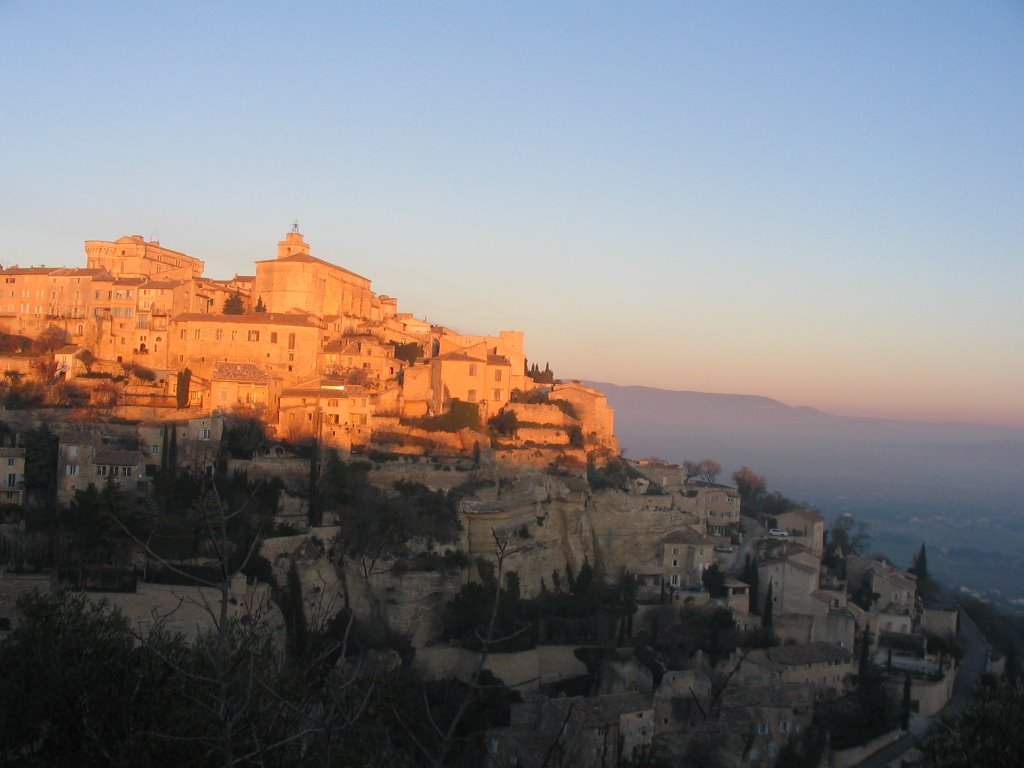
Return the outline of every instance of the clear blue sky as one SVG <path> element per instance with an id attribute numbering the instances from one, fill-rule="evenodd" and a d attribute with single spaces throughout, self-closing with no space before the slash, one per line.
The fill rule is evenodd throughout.
<path id="1" fill-rule="evenodd" d="M 314 254 L 370 277 L 377 291 L 399 297 L 400 309 L 468 332 L 527 331 L 527 355 L 561 375 L 669 388 L 761 394 L 840 413 L 1024 423 L 1024 2 L 535 3 L 82 3 L 0 0 L 0 208 L 5 264 L 83 264 L 83 241 L 138 233 L 206 260 L 211 277 L 254 273 L 253 261 L 273 257 L 277 241 L 297 218 Z"/>

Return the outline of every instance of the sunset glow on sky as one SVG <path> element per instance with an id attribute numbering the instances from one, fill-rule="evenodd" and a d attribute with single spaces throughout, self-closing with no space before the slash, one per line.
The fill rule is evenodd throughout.
<path id="1" fill-rule="evenodd" d="M 757 394 L 842 414 L 1024 425 L 1024 4 L 1017 2 L 721 3 L 717 2 L 352 4 L 340 3 L 60 3 L 13 0 L 0 3 L 0 222 L 5 239 L 2 265 L 84 265 L 83 241 L 137 234 L 205 260 L 209 277 L 254 274 L 253 261 L 270 258 L 295 218 L 315 255 L 370 278 L 375 291 L 398 297 L 400 310 L 467 332 L 526 331 L 527 357 L 561 376 L 672 389 Z"/>

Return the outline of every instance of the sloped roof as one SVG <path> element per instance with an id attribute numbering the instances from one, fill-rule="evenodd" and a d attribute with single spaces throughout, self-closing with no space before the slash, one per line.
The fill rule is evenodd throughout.
<path id="1" fill-rule="evenodd" d="M 679 528 L 663 536 L 663 543 L 679 543 L 693 545 L 708 545 L 712 544 L 711 540 L 690 528 Z"/>
<path id="2" fill-rule="evenodd" d="M 767 649 L 766 655 L 769 660 L 782 665 L 791 666 L 828 662 L 845 663 L 852 659 L 852 653 L 848 650 L 828 642 L 812 642 L 799 644 L 779 646 Z"/>
<path id="3" fill-rule="evenodd" d="M 786 515 L 794 515 L 810 522 L 824 522 L 824 517 L 814 510 L 803 508 L 789 510 L 777 516 L 778 517 L 782 517 Z"/>
<path id="4" fill-rule="evenodd" d="M 184 281 L 158 280 L 151 280 L 140 286 L 145 289 L 172 289 L 182 284 Z"/>
<path id="5" fill-rule="evenodd" d="M 270 383 L 274 378 L 269 372 L 254 363 L 236 363 L 220 361 L 215 363 L 215 365 L 211 381 L 230 381 L 265 384 Z"/>
<path id="6" fill-rule="evenodd" d="M 52 267 L 19 267 L 15 266 L 2 270 L 2 273 L 8 275 L 45 275 L 57 271 L 57 269 Z"/>
<path id="7" fill-rule="evenodd" d="M 486 361 L 482 358 L 474 357 L 461 352 L 451 352 L 439 356 L 433 359 L 445 362 L 473 362 L 477 363 Z"/>
<path id="8" fill-rule="evenodd" d="M 296 253 L 288 256 L 272 259 L 260 260 L 255 262 L 256 264 L 265 263 L 317 263 L 328 267 L 334 270 L 348 274 L 365 281 L 369 283 L 370 280 L 352 271 L 331 263 L 304 253 Z"/>

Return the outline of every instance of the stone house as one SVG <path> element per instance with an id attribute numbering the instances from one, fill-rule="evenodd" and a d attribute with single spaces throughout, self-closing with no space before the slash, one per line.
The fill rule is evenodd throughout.
<path id="1" fill-rule="evenodd" d="M 434 413 L 441 413 L 448 409 L 451 401 L 455 399 L 465 402 L 481 404 L 481 418 L 485 420 L 497 414 L 508 401 L 511 393 L 510 382 L 512 368 L 508 359 L 498 355 L 488 355 L 484 357 L 477 357 L 461 352 L 451 352 L 431 359 L 431 379 L 432 397 L 431 408 Z"/>
<path id="2" fill-rule="evenodd" d="M 738 529 L 740 521 L 740 496 L 734 489 L 719 485 L 690 482 L 681 487 L 678 503 L 682 510 L 697 517 L 705 527 L 709 536 L 729 536 Z"/>
<path id="3" fill-rule="evenodd" d="M 665 535 L 662 540 L 662 571 L 663 583 L 674 592 L 682 589 L 702 587 L 702 577 L 705 570 L 711 565 L 713 558 L 713 543 L 706 537 L 690 528 L 679 528 Z"/>
<path id="4" fill-rule="evenodd" d="M 808 684 L 786 683 L 785 684 L 752 687 L 740 686 L 727 687 L 722 696 L 718 718 L 724 726 L 723 733 L 729 735 L 723 740 L 728 746 L 727 751 L 734 754 L 738 751 L 744 765 L 774 765 L 779 752 L 794 736 L 802 733 L 812 723 L 814 708 L 814 688 Z"/>
<path id="5" fill-rule="evenodd" d="M 0 448 L 0 501 L 0 505 L 13 505 L 20 506 L 24 503 L 25 463 L 25 451 L 24 447 L 4 446 Z"/>
<path id="6" fill-rule="evenodd" d="M 323 368 L 326 373 L 336 375 L 352 371 L 364 372 L 368 379 L 377 382 L 394 378 L 403 365 L 401 361 L 395 359 L 393 345 L 381 343 L 374 335 L 361 335 L 359 336 L 342 336 L 325 343 L 323 350 Z"/>
<path id="7" fill-rule="evenodd" d="M 618 440 L 614 432 L 614 410 L 608 406 L 607 397 L 598 390 L 575 381 L 554 384 L 550 396 L 552 400 L 564 400 L 572 404 L 584 436 L 588 443 L 596 443 L 606 448 L 614 453 L 618 453 Z"/>
<path id="8" fill-rule="evenodd" d="M 276 422 L 280 403 L 280 380 L 264 368 L 254 363 L 240 363 L 218 362 L 214 366 L 210 381 L 211 396 L 210 401 L 211 407 L 220 411 L 232 410 L 236 408 L 253 409 L 260 411 L 263 419 L 270 424 Z"/>
<path id="9" fill-rule="evenodd" d="M 650 750 L 654 736 L 654 709 L 651 696 L 635 693 L 585 697 L 570 697 L 554 699 L 543 697 L 512 706 L 511 727 L 488 730 L 486 738 L 487 755 L 485 766 L 519 766 L 523 768 L 540 768 L 545 765 L 570 765 L 580 768 L 608 768 L 641 761 Z"/>
<path id="10" fill-rule="evenodd" d="M 734 678 L 748 685 L 805 684 L 811 686 L 818 697 L 839 695 L 845 692 L 849 678 L 855 671 L 853 656 L 850 650 L 825 642 L 798 643 L 750 651 L 744 659 Z"/>
<path id="11" fill-rule="evenodd" d="M 812 615 L 816 612 L 811 596 L 819 586 L 819 560 L 807 552 L 794 552 L 779 557 L 758 561 L 759 603 L 759 611 L 763 614 L 769 584 L 772 584 L 773 610 L 774 615 L 790 613 Z"/>
<path id="12" fill-rule="evenodd" d="M 794 542 L 805 547 L 820 559 L 824 550 L 824 519 L 818 512 L 808 509 L 794 509 L 781 514 L 776 517 L 776 527 L 788 532 Z"/>
<path id="13" fill-rule="evenodd" d="M 189 367 L 194 375 L 209 380 L 217 362 L 248 363 L 258 364 L 282 379 L 285 386 L 313 377 L 320 364 L 322 331 L 315 319 L 306 314 L 288 313 L 255 312 L 242 315 L 188 313 L 176 316 L 170 320 L 169 336 L 173 339 L 175 358 L 169 363 L 180 368 Z"/>
<path id="14" fill-rule="evenodd" d="M 252 289 L 254 303 L 262 300 L 268 312 L 307 313 L 319 319 L 326 316 L 347 315 L 380 322 L 383 318 L 382 305 L 371 289 L 371 281 L 351 271 L 312 256 L 308 245 L 299 231 L 292 230 L 278 244 L 277 259 L 257 261 L 255 278 Z"/>

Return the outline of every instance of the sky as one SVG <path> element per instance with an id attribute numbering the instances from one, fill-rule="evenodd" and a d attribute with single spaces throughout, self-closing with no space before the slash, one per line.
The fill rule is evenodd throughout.
<path id="1" fill-rule="evenodd" d="M 1024 2 L 819 2 L 464 3 L 64 2 L 0 0 L 0 264 L 85 265 L 83 242 L 137 234 L 205 260 L 209 277 L 251 274 L 296 220 L 316 256 L 367 276 L 377 292 L 399 297 L 399 309 L 467 333 L 525 330 L 528 358 L 564 377 L 674 389 L 763 395 L 841 415 L 1024 425 Z"/>

